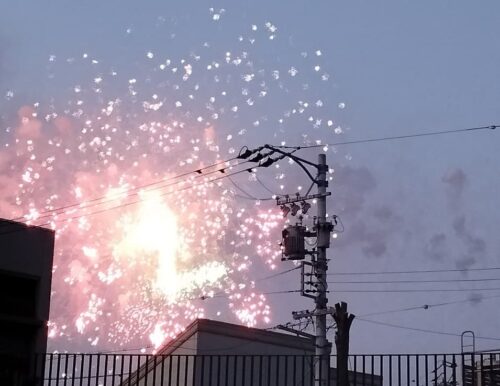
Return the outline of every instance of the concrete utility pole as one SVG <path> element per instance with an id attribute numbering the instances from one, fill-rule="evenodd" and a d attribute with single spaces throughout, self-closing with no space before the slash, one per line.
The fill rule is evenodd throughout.
<path id="1" fill-rule="evenodd" d="M 289 226 L 283 232 L 284 259 L 293 260 L 302 260 L 301 283 L 302 296 L 312 298 L 315 303 L 314 311 L 304 311 L 292 312 L 294 319 L 310 318 L 314 317 L 316 330 L 314 335 L 315 351 L 315 362 L 314 373 L 316 386 L 325 386 L 329 384 L 329 377 L 331 346 L 327 339 L 327 315 L 333 315 L 333 309 L 328 306 L 327 292 L 328 294 L 327 275 L 328 263 L 326 252 L 330 245 L 330 240 L 333 224 L 327 220 L 326 205 L 326 199 L 330 194 L 327 190 L 328 184 L 327 177 L 328 167 L 325 154 L 319 154 L 317 164 L 296 157 L 292 158 L 306 171 L 305 167 L 301 163 L 316 167 L 317 174 L 313 177 L 310 173 L 306 172 L 317 187 L 317 194 L 312 195 L 300 196 L 293 198 L 277 199 L 285 214 L 292 211 L 283 207 L 297 201 L 306 202 L 304 200 L 317 199 L 317 214 L 312 232 L 308 231 L 301 223 Z M 316 248 L 310 251 L 306 250 L 304 244 L 304 237 L 316 237 Z M 311 262 L 304 261 L 307 254 L 311 256 Z M 310 268 L 310 272 L 305 271 Z"/>
<path id="2" fill-rule="evenodd" d="M 316 324 L 315 353 L 320 364 L 316 368 L 316 377 L 320 386 L 327 385 L 329 370 L 329 362 L 331 347 L 326 337 L 327 331 L 326 321 L 328 300 L 327 295 L 328 286 L 327 281 L 327 275 L 328 263 L 326 255 L 326 250 L 330 244 L 331 224 L 326 222 L 326 189 L 328 185 L 326 174 L 328 170 L 325 154 L 319 154 L 318 159 L 318 172 L 316 181 L 318 194 L 317 209 L 317 258 L 315 264 L 316 287 L 317 291 L 315 299 L 315 314 Z"/>
<path id="3" fill-rule="evenodd" d="M 301 295 L 315 300 L 315 311 L 304 311 L 292 312 L 294 319 L 310 318 L 314 317 L 316 330 L 314 335 L 315 351 L 315 363 L 314 370 L 315 386 L 327 386 L 329 382 L 331 345 L 327 339 L 327 315 L 333 315 L 334 311 L 328 304 L 327 293 L 328 293 L 327 276 L 328 263 L 326 252 L 330 245 L 330 239 L 334 226 L 327 218 L 326 207 L 326 199 L 331 193 L 327 191 L 328 183 L 327 179 L 328 167 L 325 154 L 319 154 L 317 164 L 294 155 L 297 149 L 286 152 L 278 147 L 268 145 L 252 150 L 243 147 L 239 154 L 238 158 L 256 162 L 261 167 L 266 167 L 283 158 L 290 158 L 298 164 L 312 181 L 312 185 L 303 197 L 298 192 L 295 197 L 281 196 L 277 198 L 277 204 L 282 210 L 285 218 L 289 213 L 295 217 L 299 210 L 305 215 L 311 206 L 307 201 L 317 199 L 317 213 L 312 231 L 302 224 L 302 216 L 299 217 L 299 222 L 294 225 L 288 225 L 282 232 L 282 246 L 283 260 L 301 261 Z M 311 250 L 306 250 L 305 238 L 316 238 L 316 247 Z M 317 188 L 317 194 L 309 194 L 315 184 Z M 276 158 L 270 157 L 275 153 L 280 155 Z M 316 173 L 311 173 L 310 168 L 316 169 Z M 310 256 L 310 261 L 306 261 L 306 256 Z M 259 152 L 269 150 L 264 154 Z"/>

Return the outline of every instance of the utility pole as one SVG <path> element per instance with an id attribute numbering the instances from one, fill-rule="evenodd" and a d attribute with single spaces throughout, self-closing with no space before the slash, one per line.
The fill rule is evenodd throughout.
<path id="1" fill-rule="evenodd" d="M 326 199 L 331 193 L 327 192 L 328 182 L 327 178 L 328 168 L 325 154 L 319 154 L 317 164 L 292 154 L 298 149 L 287 152 L 277 147 L 269 145 L 265 145 L 254 150 L 250 150 L 245 147 L 241 149 L 238 158 L 257 163 L 259 167 L 267 167 L 284 158 L 290 158 L 298 164 L 312 181 L 312 185 L 303 197 L 297 192 L 296 197 L 284 196 L 277 198 L 277 204 L 282 210 L 285 218 L 289 213 L 294 216 L 300 211 L 305 215 L 311 206 L 307 201 L 317 199 L 317 215 L 314 220 L 314 226 L 311 231 L 302 224 L 302 216 L 299 217 L 299 222 L 294 225 L 288 225 L 282 232 L 282 260 L 290 260 L 301 261 L 301 293 L 303 297 L 313 298 L 316 308 L 312 311 L 304 311 L 292 312 L 294 319 L 315 318 L 315 333 L 314 337 L 315 349 L 314 372 L 315 386 L 329 386 L 331 344 L 327 341 L 327 315 L 334 315 L 334 309 L 328 306 L 328 292 L 327 277 L 328 263 L 326 251 L 330 245 L 331 232 L 334 228 L 334 224 L 327 220 Z M 310 250 L 306 250 L 305 238 L 316 238 L 316 246 Z M 309 194 L 315 184 L 317 188 L 317 194 Z M 307 167 L 316 169 L 316 173 L 312 173 Z M 275 158 L 270 157 L 276 153 L 280 155 Z M 311 256 L 309 261 L 305 261 L 307 255 Z M 333 216 L 334 221 L 336 225 L 336 216 Z M 261 151 L 269 151 L 262 154 Z"/>
<path id="2" fill-rule="evenodd" d="M 328 300 L 327 295 L 328 286 L 327 281 L 327 275 L 328 263 L 326 255 L 326 250 L 330 244 L 330 234 L 332 229 L 331 224 L 326 222 L 326 191 L 328 184 L 326 176 L 328 169 L 325 154 L 319 154 L 318 159 L 318 172 L 316 181 L 318 194 L 317 209 L 317 221 L 316 225 L 317 239 L 317 258 L 315 264 L 316 287 L 317 291 L 315 299 L 316 316 L 315 353 L 320 366 L 316 366 L 316 377 L 320 386 L 327 386 L 328 379 L 331 348 L 326 336 L 327 330 L 326 321 Z"/>
<path id="3" fill-rule="evenodd" d="M 317 164 L 300 159 L 293 158 L 302 168 L 306 170 L 302 162 L 314 167 L 318 170 L 315 177 L 306 171 L 312 181 L 317 187 L 317 194 L 300 196 L 293 198 L 278 199 L 278 203 L 286 215 L 291 211 L 292 215 L 297 213 L 296 201 L 302 201 L 302 212 L 307 211 L 306 200 L 317 199 L 317 212 L 312 233 L 301 223 L 287 227 L 283 232 L 283 254 L 286 260 L 304 260 L 306 255 L 311 255 L 311 261 L 301 261 L 301 288 L 302 296 L 312 298 L 315 303 L 314 311 L 304 311 L 292 312 L 294 319 L 315 318 L 315 333 L 314 337 L 315 349 L 315 360 L 314 373 L 316 386 L 325 386 L 329 384 L 331 344 L 327 341 L 327 315 L 333 315 L 334 310 L 328 306 L 328 300 L 327 295 L 328 291 L 327 278 L 328 262 L 326 251 L 330 244 L 331 233 L 334 227 L 332 223 L 327 221 L 326 204 L 326 199 L 330 194 L 327 190 L 328 184 L 327 177 L 328 167 L 325 154 L 319 154 Z M 316 248 L 310 251 L 305 250 L 304 237 L 316 237 Z M 285 206 L 291 204 L 290 209 Z"/>

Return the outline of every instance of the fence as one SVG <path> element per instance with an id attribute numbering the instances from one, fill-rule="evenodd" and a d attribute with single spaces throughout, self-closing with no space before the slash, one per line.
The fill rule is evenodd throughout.
<path id="1" fill-rule="evenodd" d="M 305 355 L 167 355 L 169 356 L 110 354 L 44 354 L 36 357 L 32 365 L 31 385 L 43 386 L 216 386 L 314 386 L 314 366 L 321 363 L 316 356 Z M 440 386 L 500 386 L 500 352 L 489 354 L 424 354 L 378 355 L 350 355 L 349 360 L 349 386 L 419 386 L 423 385 Z M 332 355 L 329 369 L 327 386 L 337 386 L 336 358 Z"/>

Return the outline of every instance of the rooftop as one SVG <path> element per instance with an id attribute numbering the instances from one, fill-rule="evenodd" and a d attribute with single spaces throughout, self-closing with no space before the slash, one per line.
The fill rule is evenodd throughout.
<path id="1" fill-rule="evenodd" d="M 197 319 L 187 326 L 183 332 L 158 350 L 157 354 L 162 355 L 168 355 L 172 353 L 191 337 L 196 333 L 202 332 L 256 342 L 266 343 L 264 344 L 286 347 L 314 352 L 314 347 L 309 339 L 280 332 L 276 332 L 263 329 L 253 328 L 240 325 L 207 319 Z"/>

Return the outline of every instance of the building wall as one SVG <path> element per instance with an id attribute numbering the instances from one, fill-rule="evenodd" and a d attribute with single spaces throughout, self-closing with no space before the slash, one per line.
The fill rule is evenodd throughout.
<path id="1" fill-rule="evenodd" d="M 212 378 L 212 384 L 216 385 L 227 380 L 227 386 L 241 384 L 243 373 L 248 385 L 253 384 L 257 385 L 257 378 L 261 372 L 261 376 L 286 377 L 285 373 L 288 367 L 292 368 L 292 357 L 298 355 L 311 354 L 312 346 L 308 340 L 288 335 L 269 332 L 226 323 L 203 320 L 198 320 L 187 333 L 187 338 L 180 337 L 159 351 L 157 357 L 142 366 L 130 379 L 132 385 L 140 384 L 149 386 L 158 385 L 161 379 L 174 385 L 178 384 L 187 386 L 209 384 Z M 297 358 L 296 363 L 297 370 L 300 365 Z M 276 355 L 270 359 L 263 356 Z M 128 379 L 123 382 L 124 386 L 129 383 Z M 255 379 L 255 382 L 248 383 L 250 379 Z M 286 361 L 284 355 L 290 355 Z M 283 356 L 278 359 L 277 354 Z M 275 371 L 278 363 L 278 372 Z M 246 355 L 245 359 L 240 355 Z"/>
<path id="2" fill-rule="evenodd" d="M 265 331 L 255 332 L 255 336 L 241 337 L 232 335 L 230 331 L 223 333 L 201 331 L 199 335 L 198 351 L 201 356 L 196 370 L 196 381 L 194 385 L 198 386 L 212 384 L 228 381 L 228 385 L 237 385 L 246 384 L 250 385 L 273 384 L 291 384 L 310 385 L 313 365 L 312 360 L 309 356 L 314 354 L 313 343 L 306 339 L 283 334 L 270 334 Z M 210 355 L 204 359 L 203 355 Z M 213 378 L 210 384 L 209 378 Z"/>
<path id="3" fill-rule="evenodd" d="M 167 345 L 168 351 L 160 350 L 157 357 L 141 367 L 131 378 L 131 383 L 150 386 L 161 384 L 160 379 L 167 383 L 194 386 L 224 384 L 228 386 L 270 384 L 292 384 L 311 385 L 312 361 L 304 355 L 311 355 L 314 351 L 312 343 L 306 339 L 284 334 L 276 333 L 218 322 L 201 320 L 188 338 L 180 342 L 174 341 L 172 346 Z M 162 351 L 168 356 L 161 357 Z M 126 379 L 124 385 L 129 383 Z"/>
<path id="4" fill-rule="evenodd" d="M 178 384 L 181 385 L 193 385 L 193 376 L 195 369 L 195 358 L 192 356 L 197 354 L 199 334 L 195 333 L 185 341 L 173 348 L 172 355 L 162 360 L 162 364 L 156 369 L 156 373 L 157 379 L 172 379 L 172 385 Z M 153 380 L 148 379 L 147 385 L 154 385 Z"/>
<path id="5" fill-rule="evenodd" d="M 46 229 L 35 227 L 28 227 L 22 224 L 0 219 L 0 357 L 0 384 L 20 384 L 29 372 L 30 361 L 36 353 L 45 353 L 47 342 L 47 322 L 49 318 L 54 239 L 54 233 Z"/>
<path id="6" fill-rule="evenodd" d="M 188 328 L 185 339 L 181 334 L 179 339 L 170 343 L 130 378 L 130 385 L 150 386 L 164 384 L 195 386 L 215 385 L 236 386 L 244 385 L 248 386 L 267 385 L 279 386 L 292 385 L 309 386 L 314 385 L 314 346 L 311 340 L 290 335 L 212 321 L 200 320 Z M 365 374 L 365 385 L 380 386 L 382 382 L 381 376 Z M 363 378 L 362 374 L 349 372 L 349 377 L 352 385 L 361 385 Z M 330 386 L 336 386 L 336 372 L 331 362 L 330 377 Z M 128 379 L 121 384 L 129 385 Z"/>

